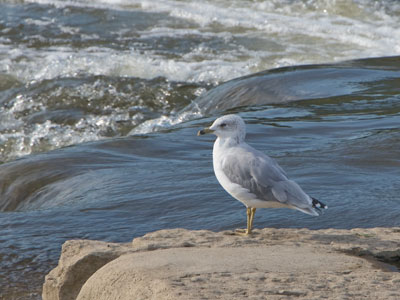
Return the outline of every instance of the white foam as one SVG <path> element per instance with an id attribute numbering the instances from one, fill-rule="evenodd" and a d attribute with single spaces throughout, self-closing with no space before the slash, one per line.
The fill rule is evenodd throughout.
<path id="1" fill-rule="evenodd" d="M 0 112 L 0 161 L 7 161 L 22 156 L 34 153 L 46 151 L 80 143 L 108 138 L 111 130 L 114 135 L 118 135 L 119 129 L 119 122 L 123 121 L 135 125 L 141 122 L 140 114 L 133 118 L 130 117 L 129 113 L 121 109 L 115 109 L 110 113 L 106 115 L 101 115 L 85 114 L 79 121 L 72 125 L 61 124 L 48 120 L 41 123 L 30 123 L 18 116 L 23 115 L 23 111 L 46 111 L 45 105 L 34 101 L 28 96 L 18 95 L 10 105 L 9 103 L 8 108 L 1 107 Z"/>
<path id="2" fill-rule="evenodd" d="M 21 47 L 10 51 L 10 57 L 0 59 L 0 69 L 5 69 L 11 75 L 24 82 L 38 81 L 60 77 L 73 77 L 82 73 L 95 75 L 118 76 L 128 76 L 149 79 L 161 76 L 173 81 L 197 82 L 202 81 L 215 83 L 248 74 L 250 66 L 248 61 L 230 62 L 221 57 L 211 57 L 202 61 L 196 61 L 191 58 L 201 50 L 195 49 L 180 60 L 167 59 L 159 55 L 134 51 L 117 51 L 105 48 L 94 47 L 76 52 L 71 49 L 63 47 L 53 47 L 45 51 L 35 52 L 37 51 Z M 28 56 L 30 59 L 18 60 L 20 55 Z"/>
<path id="3" fill-rule="evenodd" d="M 63 1 L 49 0 L 30 0 L 26 2 L 44 3 L 59 6 L 89 6 L 160 13 L 189 22 L 191 28 L 175 26 L 174 22 L 158 24 L 138 33 L 141 38 L 171 37 L 183 39 L 195 35 L 202 39 L 211 39 L 223 41 L 228 47 L 220 49 L 210 49 L 203 43 L 173 59 L 150 50 L 133 49 L 121 51 L 99 47 L 77 49 L 65 47 L 56 47 L 38 50 L 20 47 L 1 51 L 0 69 L 7 69 L 20 80 L 27 82 L 52 78 L 60 76 L 75 76 L 81 72 L 96 75 L 134 76 L 147 79 L 162 76 L 175 81 L 203 81 L 216 83 L 265 69 L 297 64 L 321 63 L 365 57 L 396 55 L 400 54 L 400 14 L 393 13 L 388 14 L 384 8 L 376 6 L 375 2 L 369 1 L 350 3 L 338 3 L 326 0 L 301 2 L 291 2 L 273 1 L 265 2 L 241 1 L 191 1 L 161 0 L 157 1 L 143 0 L 132 1 L 128 0 Z M 26 23 L 44 27 L 51 23 L 55 23 L 53 19 L 27 19 Z M 72 34 L 76 33 L 80 29 L 59 25 L 61 31 Z M 16 54 L 27 56 L 26 60 L 16 60 Z M 98 39 L 98 35 L 94 34 L 86 39 Z M 11 52 L 11 58 L 1 54 Z M 400 4 L 393 8 L 399 12 Z"/>
<path id="4" fill-rule="evenodd" d="M 172 115 L 170 116 L 164 115 L 158 118 L 147 120 L 131 130 L 131 132 L 127 135 L 132 135 L 145 134 L 162 130 L 166 129 L 186 121 L 191 120 L 202 117 L 201 111 L 190 111 L 188 112 L 183 112 L 176 115 Z"/>
<path id="5" fill-rule="evenodd" d="M 61 125 L 48 120 L 43 123 L 38 123 L 31 126 L 20 126 L 17 120 L 14 124 L 14 129 L 0 134 L 0 160 L 5 161 L 33 153 L 42 152 L 85 142 L 99 140 L 107 138 L 107 134 L 109 130 L 116 129 L 116 123 L 120 120 L 129 121 L 128 114 L 119 116 L 114 115 L 102 116 L 95 116 L 91 115 L 87 116 L 74 125 Z"/>

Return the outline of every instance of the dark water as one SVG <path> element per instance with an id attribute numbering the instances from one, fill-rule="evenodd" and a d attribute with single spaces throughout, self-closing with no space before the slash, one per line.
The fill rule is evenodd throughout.
<path id="1" fill-rule="evenodd" d="M 266 28 L 253 24 L 199 19 L 189 1 L 163 2 L 156 8 L 149 2 L 111 6 L 105 1 L 95 4 L 50 1 L 46 4 L 1 2 L 0 44 L 0 299 L 39 299 L 45 274 L 56 265 L 64 240 L 80 238 L 125 242 L 153 230 L 181 227 L 189 229 L 231 230 L 245 225 L 245 210 L 241 203 L 231 198 L 218 184 L 212 170 L 212 137 L 197 137 L 196 132 L 222 114 L 238 113 L 247 121 L 248 143 L 277 159 L 292 179 L 296 180 L 308 193 L 330 206 L 325 214 L 317 218 L 286 209 L 256 211 L 255 227 L 297 228 L 345 228 L 387 226 L 400 226 L 400 56 L 384 57 L 381 45 L 391 41 L 385 34 L 362 55 L 378 53 L 380 57 L 326 64 L 292 66 L 262 71 L 279 63 L 278 51 L 295 63 L 319 62 L 313 47 L 296 40 L 297 30 L 291 33 L 292 43 L 287 43 L 288 35 L 279 39 L 272 33 L 264 38 Z M 333 25 L 338 18 L 367 26 L 369 18 L 385 15 L 387 30 L 397 36 L 395 22 L 400 14 L 393 12 L 366 2 L 354 16 L 347 16 L 338 7 L 328 13 Z M 329 45 L 320 49 L 324 62 L 353 57 L 360 45 L 337 44 L 344 56 L 332 56 Z M 275 2 L 276 7 L 271 9 L 293 20 L 298 4 L 285 3 L 286 11 Z M 313 17 L 318 8 L 309 3 L 302 8 Z M 271 61 L 276 59 L 272 65 L 259 61 L 260 51 Z M 372 23 L 370 43 L 378 38 Z M 239 22 L 233 7 L 225 9 Z M 302 53 L 294 53 L 289 45 L 297 45 Z M 308 39 L 331 39 L 317 34 Z M 260 18 L 257 7 L 253 7 L 254 18 Z M 215 12 L 222 15 L 226 10 L 216 8 Z M 180 14 L 185 9 L 193 15 Z"/>

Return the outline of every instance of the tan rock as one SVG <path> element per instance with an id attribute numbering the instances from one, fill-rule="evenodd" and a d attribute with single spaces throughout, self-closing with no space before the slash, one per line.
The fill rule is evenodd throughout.
<path id="1" fill-rule="evenodd" d="M 362 259 L 335 253 L 318 253 L 311 247 L 297 247 L 296 251 L 288 247 L 275 245 L 276 246 L 221 248 L 175 248 L 124 255 L 103 267 L 90 278 L 82 288 L 77 300 L 100 299 L 235 299 L 239 299 L 243 296 L 265 298 L 266 294 L 277 295 L 296 295 L 313 297 L 311 292 L 315 285 L 314 278 L 323 278 L 329 274 L 336 274 L 346 272 L 353 272 L 370 268 L 369 263 Z M 312 275 L 309 282 L 304 282 L 303 276 Z M 276 284 L 276 280 L 283 282 L 290 282 L 290 284 Z"/>
<path id="2" fill-rule="evenodd" d="M 42 299 L 122 299 L 289 299 L 400 299 L 400 274 L 396 266 L 400 256 L 400 228 L 372 228 L 347 230 L 267 229 L 255 230 L 253 236 L 247 237 L 234 235 L 230 232 L 192 231 L 182 229 L 162 230 L 134 239 L 131 245 L 121 245 L 115 244 L 111 247 L 104 247 L 110 243 L 87 242 L 72 242 L 68 247 L 64 246 L 59 266 L 47 276 Z M 96 265 L 80 259 L 96 251 L 102 253 L 99 257 L 104 256 L 104 261 Z M 64 280 L 71 277 L 70 271 L 80 280 Z M 68 289 L 72 289 L 74 297 L 67 298 Z M 115 259 L 105 250 L 116 247 L 110 251 L 115 254 Z M 86 272 L 86 264 L 90 264 L 90 271 Z M 70 284 L 58 284 L 65 281 Z M 79 272 L 86 273 L 82 277 Z"/>
<path id="3" fill-rule="evenodd" d="M 82 286 L 92 274 L 104 265 L 130 250 L 130 248 L 124 244 L 108 243 L 99 241 L 79 240 L 71 240 L 63 243 L 61 255 L 58 266 L 49 273 L 45 278 L 45 282 L 43 286 L 42 300 L 75 300 Z"/>

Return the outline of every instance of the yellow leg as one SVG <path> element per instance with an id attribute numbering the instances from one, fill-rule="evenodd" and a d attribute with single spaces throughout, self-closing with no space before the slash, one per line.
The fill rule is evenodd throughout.
<path id="1" fill-rule="evenodd" d="M 246 211 L 247 217 L 247 229 L 243 230 L 244 229 L 240 229 L 236 230 L 236 234 L 243 235 L 250 235 L 252 231 L 253 224 L 255 212 L 256 212 L 256 208 L 251 208 L 247 207 Z"/>
<path id="2" fill-rule="evenodd" d="M 253 226 L 254 217 L 256 210 L 256 208 L 247 208 L 247 213 L 248 217 L 247 224 L 247 234 L 251 234 L 251 233 Z"/>

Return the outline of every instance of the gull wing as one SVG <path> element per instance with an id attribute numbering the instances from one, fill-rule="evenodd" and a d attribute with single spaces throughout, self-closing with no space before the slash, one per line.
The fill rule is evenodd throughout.
<path id="1" fill-rule="evenodd" d="M 222 163 L 222 170 L 231 182 L 235 183 L 248 190 L 252 194 L 256 195 L 257 199 L 265 201 L 277 201 L 302 211 L 308 214 L 319 215 L 312 206 L 312 200 L 301 188 L 296 182 L 288 179 L 285 173 L 275 160 L 247 145 L 242 146 L 230 148 L 224 156 Z"/>

